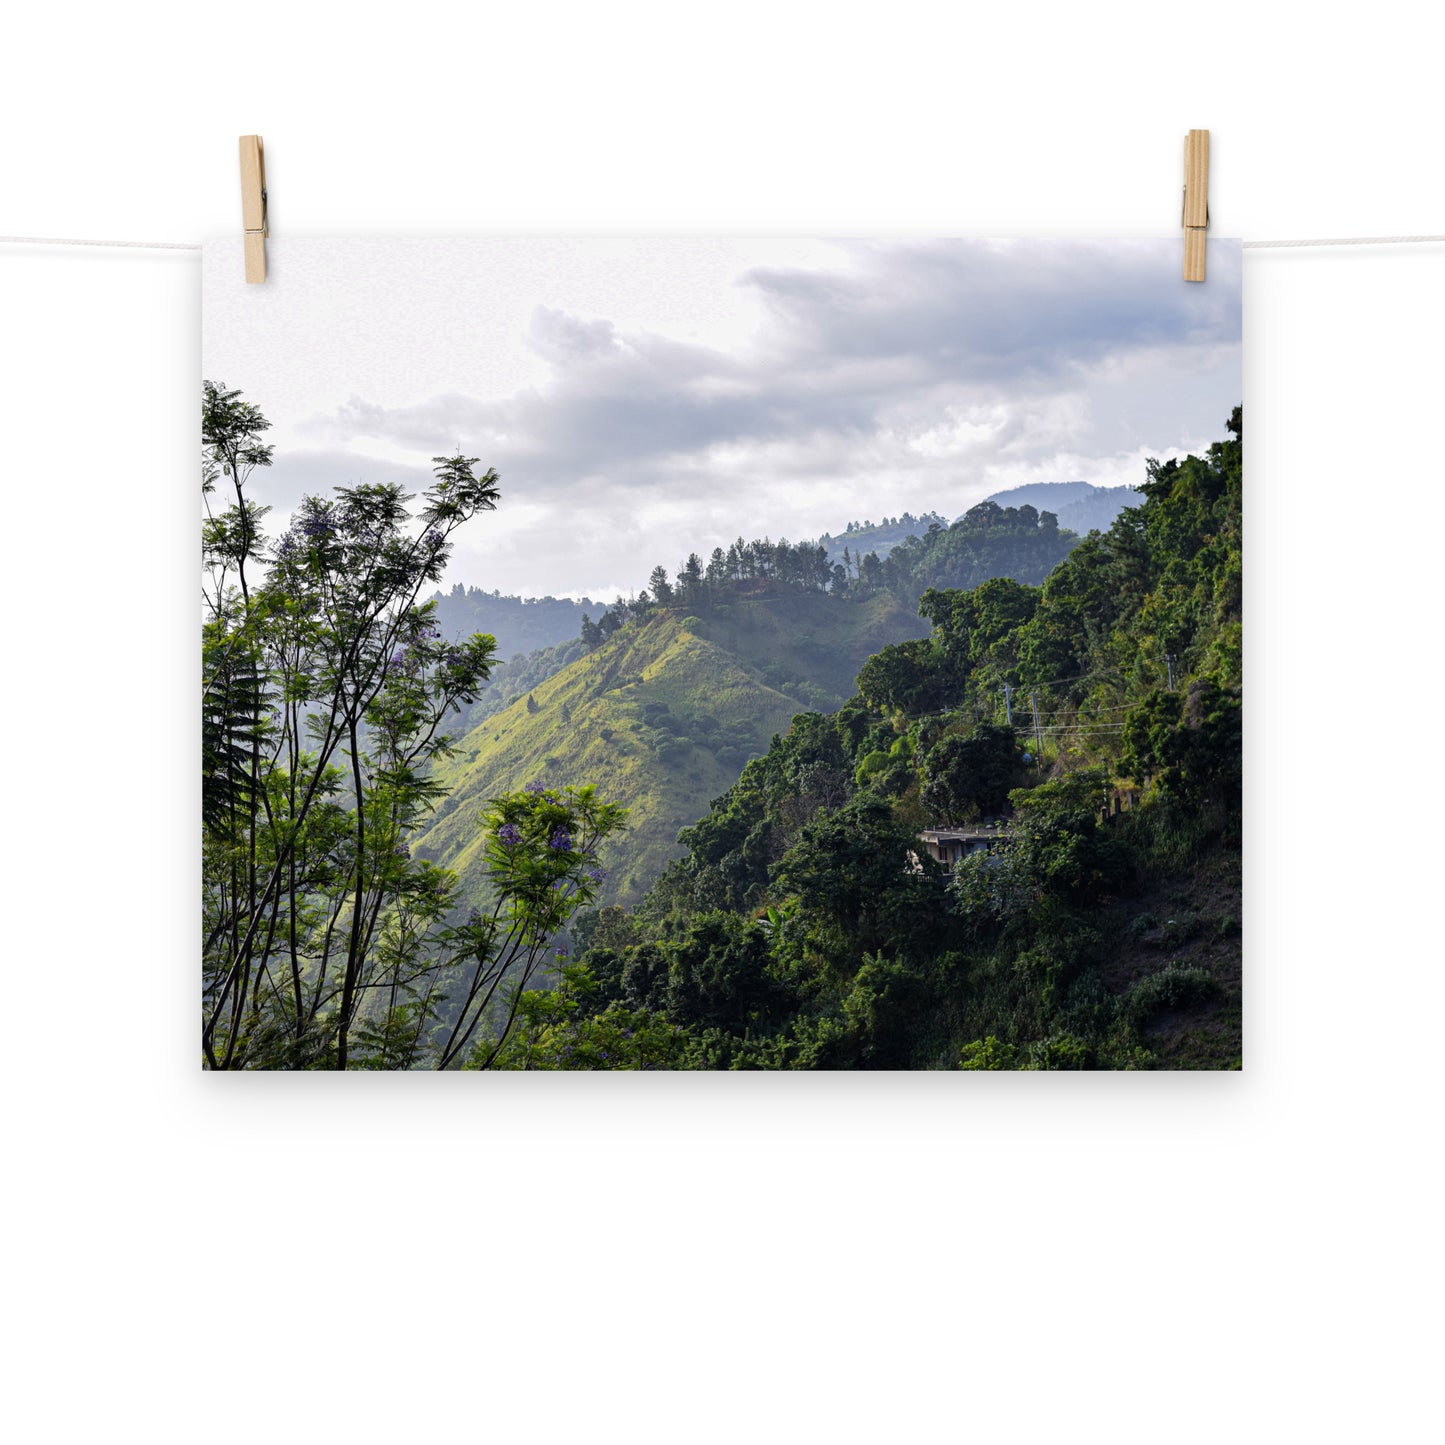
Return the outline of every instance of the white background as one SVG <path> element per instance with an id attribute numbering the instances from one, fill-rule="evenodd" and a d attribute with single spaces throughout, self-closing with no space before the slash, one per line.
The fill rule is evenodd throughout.
<path id="1" fill-rule="evenodd" d="M 29 1441 L 592 1440 L 1419 1440 L 1428 1436 L 1427 1373 L 1438 1370 L 1439 760 L 1435 739 L 1445 250 L 1254 253 L 1246 257 L 1249 723 L 1246 1072 L 1237 1076 L 203 1078 L 196 1064 L 195 508 L 198 267 L 193 255 L 0 247 L 0 452 L 4 491 L 5 1036 L 10 1434 Z M 239 229 L 236 135 L 261 132 L 279 234 L 1164 234 L 1178 225 L 1183 132 L 1211 128 L 1215 233 L 1257 238 L 1445 231 L 1436 47 L 1415 5 L 1297 6 L 794 4 L 714 5 L 29 6 L 7 20 L 0 233 L 188 240 Z"/>

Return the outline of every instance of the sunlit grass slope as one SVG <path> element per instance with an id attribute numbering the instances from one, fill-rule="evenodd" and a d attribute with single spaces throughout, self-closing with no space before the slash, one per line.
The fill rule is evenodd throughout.
<path id="1" fill-rule="evenodd" d="M 800 710 L 835 708 L 849 693 L 861 662 L 886 643 L 926 632 L 926 625 L 888 594 L 850 603 L 819 594 L 795 593 L 737 599 L 701 618 L 668 608 L 626 628 L 457 741 L 456 755 L 437 770 L 450 794 L 413 844 L 418 852 L 458 871 L 468 898 L 479 901 L 485 891 L 478 820 L 489 798 L 540 779 L 552 786 L 589 783 L 630 809 L 629 826 L 601 858 L 609 876 L 602 892 L 606 901 L 635 902 L 669 860 L 679 855 L 675 837 L 734 782 L 749 757 L 759 755 Z"/>

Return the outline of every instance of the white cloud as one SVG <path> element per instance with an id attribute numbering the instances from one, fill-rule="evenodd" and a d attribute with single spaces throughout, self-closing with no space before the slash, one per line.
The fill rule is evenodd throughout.
<path id="1" fill-rule="evenodd" d="M 345 390 L 341 403 L 290 419 L 290 434 L 324 451 L 277 450 L 277 500 L 399 466 L 409 484 L 428 475 L 431 456 L 460 447 L 502 473 L 502 508 L 459 534 L 453 578 L 509 591 L 598 594 L 644 586 L 648 570 L 743 535 L 815 535 L 864 516 L 936 509 L 953 515 L 994 489 L 1045 479 L 1137 484 L 1145 457 L 1175 455 L 1196 439 L 1215 439 L 1240 395 L 1239 249 L 1221 243 L 1205 287 L 1179 280 L 1177 242 L 849 242 L 785 265 L 741 266 L 710 324 L 661 329 L 628 272 L 626 296 L 618 290 L 616 254 L 588 288 L 553 286 L 535 272 L 493 337 L 497 351 L 516 356 L 515 386 L 498 386 L 495 356 L 485 386 L 465 384 L 482 369 L 459 363 L 455 384 L 425 393 L 375 384 L 384 367 L 373 357 L 363 369 L 370 386 Z M 629 264 L 659 267 L 659 287 L 685 297 L 689 276 L 704 276 L 711 296 L 721 279 L 702 243 L 630 243 Z M 562 277 L 568 255 L 584 270 L 591 254 L 582 242 L 551 254 Z M 318 339 L 322 367 L 345 376 L 334 338 Z M 411 299 L 404 289 L 382 299 L 400 315 Z M 393 318 L 383 309 L 376 323 L 383 338 Z M 447 286 L 423 270 L 416 285 Z M 466 250 L 449 252 L 452 266 L 466 266 Z M 278 403 L 257 397 L 274 420 Z"/>

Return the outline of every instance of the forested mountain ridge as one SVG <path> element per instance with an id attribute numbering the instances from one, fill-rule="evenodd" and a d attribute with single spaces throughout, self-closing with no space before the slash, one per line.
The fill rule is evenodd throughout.
<path id="1" fill-rule="evenodd" d="M 577 636 L 584 613 L 598 613 L 604 605 L 585 599 L 578 601 L 553 597 L 531 598 L 502 594 L 456 583 L 447 591 L 437 591 L 432 598 L 436 602 L 435 619 L 444 636 L 455 639 L 483 632 L 495 637 L 499 658 L 509 659 L 566 641 Z"/>
<path id="2" fill-rule="evenodd" d="M 474 819 L 489 798 L 541 780 L 551 787 L 586 782 L 629 809 L 628 828 L 610 841 L 601 859 L 609 876 L 598 884 L 602 899 L 636 901 L 669 860 L 678 856 L 677 834 L 733 783 L 749 758 L 761 754 L 799 711 L 840 705 L 861 662 L 893 640 L 921 634 L 927 626 L 888 592 L 844 598 L 772 584 L 694 614 L 677 604 L 653 606 L 458 738 L 453 758 L 435 766 L 435 780 L 449 794 L 414 842 L 417 853 L 458 872 L 465 895 L 477 899 L 486 892 L 485 843 Z"/>
<path id="3" fill-rule="evenodd" d="M 1027 484 L 992 494 L 987 500 L 1004 507 L 1029 505 L 1055 513 L 1060 526 L 1083 536 L 1094 530 L 1107 530 L 1124 508 L 1138 506 L 1145 500 L 1139 490 L 1127 486 L 1101 487 L 1082 481 Z"/>
<path id="4" fill-rule="evenodd" d="M 791 668 L 805 690 L 796 694 L 806 706 L 833 708 L 852 690 L 853 674 L 861 660 L 850 644 L 830 662 L 827 642 L 812 630 L 818 596 L 851 603 L 888 592 L 901 604 L 902 623 L 892 640 L 919 635 L 915 611 L 919 595 L 928 585 L 971 586 L 998 575 L 1038 583 L 1078 539 L 1032 508 L 1000 508 L 985 502 L 950 527 L 934 526 L 923 539 L 912 539 L 887 558 L 870 553 L 832 564 L 822 544 L 740 538 L 726 549 L 716 547 L 707 562 L 693 552 L 671 577 L 661 564 L 652 569 L 648 588 L 603 610 L 596 619 L 582 612 L 579 635 L 496 664 L 483 692 L 466 708 L 457 732 L 470 731 L 624 628 L 647 618 L 658 609 L 677 606 L 704 616 L 721 616 L 733 602 L 765 602 L 778 620 L 794 609 L 791 649 L 809 654 L 804 665 Z M 444 636 L 457 637 L 447 625 L 439 594 L 437 605 Z M 818 682 L 819 669 L 827 670 L 828 683 Z M 746 638 L 738 638 L 742 656 L 747 654 Z M 770 654 L 764 666 L 778 662 Z"/>
<path id="5" fill-rule="evenodd" d="M 932 589 L 922 599 L 931 635 L 883 648 L 860 672 L 858 695 L 835 713 L 801 715 L 681 839 L 687 850 L 635 910 L 605 909 L 578 924 L 583 949 L 557 989 L 531 995 L 510 1056 L 516 1067 L 1229 1068 L 1240 1062 L 1241 477 L 1242 419 L 1236 410 L 1227 439 L 1200 456 L 1149 467 L 1142 506 L 1122 513 L 1107 533 L 1084 539 L 1038 588 L 998 577 L 969 590 Z M 1009 821 L 950 871 L 928 855 L 922 830 L 974 824 L 1002 814 Z"/>
<path id="6" fill-rule="evenodd" d="M 990 494 L 979 505 L 990 504 L 1008 510 L 1027 506 L 1053 515 L 1059 528 L 1083 536 L 1092 530 L 1106 530 L 1124 508 L 1140 505 L 1144 496 L 1130 486 L 1100 487 L 1084 481 L 1067 482 L 1026 484 Z M 964 522 L 969 512 L 959 514 L 951 525 L 947 517 L 935 511 L 916 516 L 907 512 L 875 524 L 872 520 L 851 522 L 841 534 L 823 533 L 816 541 L 827 550 L 830 563 L 859 561 L 870 552 L 883 559 L 896 547 L 912 538 L 923 539 L 933 530 Z"/>
<path id="7" fill-rule="evenodd" d="M 845 550 L 850 560 L 873 552 L 882 558 L 897 545 L 911 536 L 922 536 L 933 526 L 947 527 L 950 523 L 948 517 L 935 510 L 916 516 L 909 511 L 895 517 L 886 517 L 879 524 L 870 520 L 850 522 L 841 534 L 824 533 L 817 538 L 817 543 L 825 548 L 831 563 L 843 562 Z"/>
<path id="8" fill-rule="evenodd" d="M 480 702 L 472 720 L 478 722 L 510 701 L 522 688 L 531 686 L 580 654 L 567 645 L 579 637 L 583 619 L 604 616 L 615 604 L 555 597 L 528 598 L 457 584 L 433 594 L 436 621 L 444 637 L 458 639 L 482 632 L 496 638 L 498 662 L 487 698 Z M 880 523 L 852 523 L 836 538 L 826 533 L 810 546 L 823 549 L 821 560 L 829 570 L 842 565 L 845 579 L 862 579 L 869 553 L 878 560 L 868 564 L 876 584 L 886 575 L 880 565 L 896 547 L 915 538 L 922 544 L 931 533 L 969 524 L 967 512 L 950 524 L 945 516 L 932 511 L 917 517 L 908 512 Z M 1095 528 L 1107 527 L 1124 506 L 1137 505 L 1142 496 L 1131 488 L 1098 488 L 1084 482 L 1027 485 L 996 494 L 984 500 L 1007 511 L 1024 506 L 1053 513 L 1061 532 L 1082 535 Z M 949 577 L 946 585 L 971 585 L 965 578 Z M 907 584 L 896 571 L 890 578 L 890 585 Z M 555 648 L 562 650 L 555 656 L 538 656 Z M 657 568 L 650 583 L 655 591 Z"/>
<path id="9" fill-rule="evenodd" d="M 1061 529 L 1054 514 L 1030 506 L 1002 507 L 984 500 L 948 527 L 932 527 L 921 537 L 911 537 L 896 545 L 884 559 L 865 554 L 858 569 L 861 577 L 916 601 L 928 588 L 968 589 L 992 578 L 1009 578 L 1023 584 L 1039 584 L 1080 539 L 1074 533 Z"/>

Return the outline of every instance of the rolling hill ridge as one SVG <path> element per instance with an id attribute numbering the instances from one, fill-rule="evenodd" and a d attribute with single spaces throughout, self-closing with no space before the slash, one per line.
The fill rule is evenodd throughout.
<path id="1" fill-rule="evenodd" d="M 477 818 L 489 798 L 540 779 L 550 786 L 595 783 L 600 795 L 630 808 L 628 829 L 605 850 L 603 901 L 636 902 L 667 862 L 681 855 L 675 837 L 736 781 L 748 758 L 761 755 L 798 712 L 835 709 L 849 693 L 861 663 L 886 644 L 926 635 L 927 624 L 889 592 L 854 599 L 761 585 L 754 592 L 694 615 L 682 608 L 660 608 L 630 624 L 485 720 L 458 741 L 454 756 L 435 770 L 449 793 L 432 821 L 414 840 L 414 851 L 457 871 L 467 898 L 478 902 L 487 892 Z"/>

